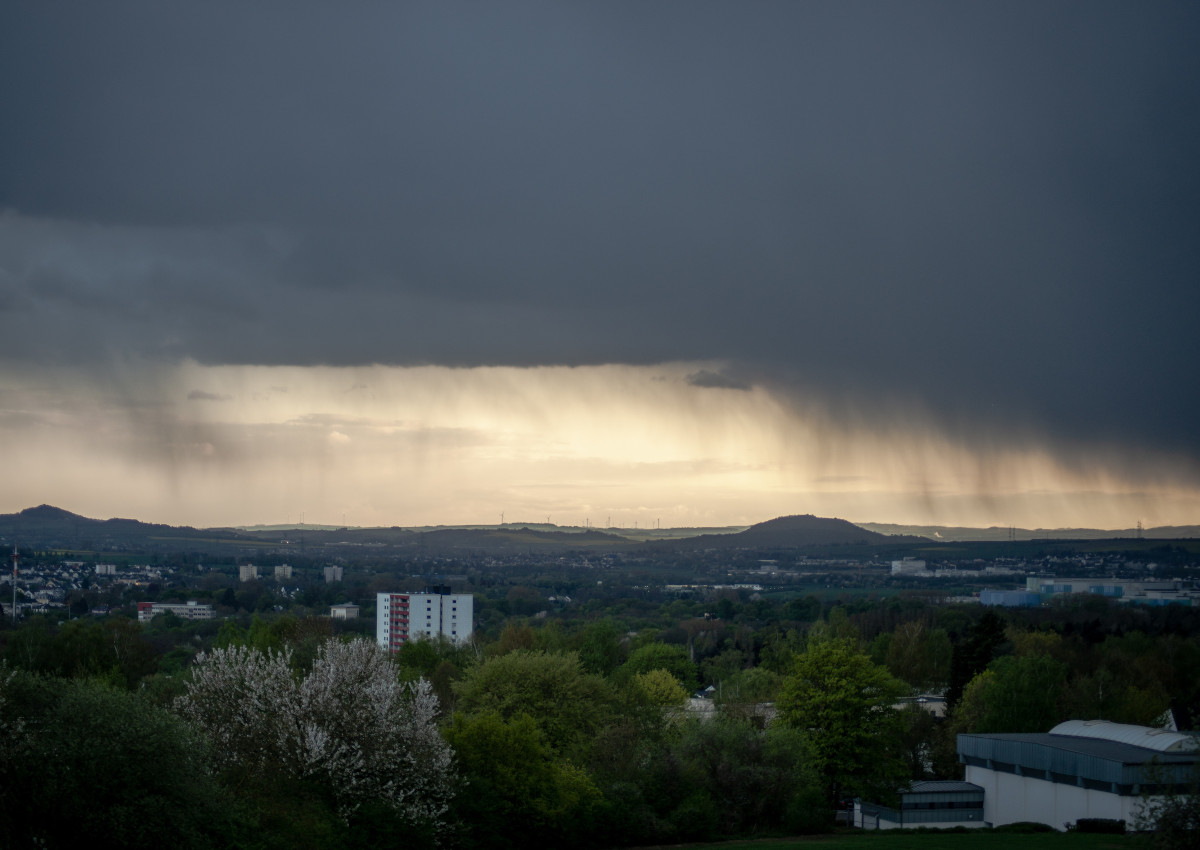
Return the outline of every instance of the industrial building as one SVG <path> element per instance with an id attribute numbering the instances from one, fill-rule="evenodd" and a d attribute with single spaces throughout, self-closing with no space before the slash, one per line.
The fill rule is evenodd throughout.
<path id="1" fill-rule="evenodd" d="M 1061 578 L 1036 576 L 1027 578 L 1024 590 L 1000 590 L 986 589 L 981 592 L 980 599 L 981 604 L 1008 607 L 1036 607 L 1050 602 L 1057 597 L 1075 594 L 1088 594 L 1102 596 L 1124 604 L 1155 605 L 1181 604 L 1186 605 L 1200 605 L 1200 595 L 1195 586 L 1181 580 L 1144 581 L 1109 578 Z"/>
<path id="2" fill-rule="evenodd" d="M 966 781 L 983 789 L 983 820 L 992 827 L 1017 822 L 1039 822 L 1061 830 L 1082 818 L 1123 820 L 1132 828 L 1146 796 L 1183 791 L 1195 780 L 1200 753 L 1194 734 L 1095 720 L 1087 721 L 1073 720 L 1058 725 L 1047 733 L 1013 734 L 959 734 L 957 747 L 960 761 L 966 766 Z"/>
<path id="3" fill-rule="evenodd" d="M 473 596 L 469 594 L 451 594 L 449 586 L 426 587 L 424 593 L 377 593 L 377 643 L 391 651 L 395 651 L 407 641 L 442 635 L 457 643 L 465 642 L 473 633 Z"/>
<path id="4" fill-rule="evenodd" d="M 855 800 L 854 826 L 865 829 L 977 827 L 985 826 L 984 813 L 984 788 L 968 782 L 938 780 L 914 782 L 900 793 L 900 807 L 894 808 Z"/>
<path id="5" fill-rule="evenodd" d="M 214 611 L 212 604 L 201 604 L 195 601 L 183 603 L 138 602 L 138 621 L 143 623 L 151 620 L 155 615 L 165 613 L 172 613 L 183 619 L 194 620 L 200 620 L 213 619 Z"/>
<path id="6" fill-rule="evenodd" d="M 909 557 L 905 557 L 901 560 L 893 560 L 891 563 L 891 575 L 896 576 L 920 576 L 924 577 L 930 575 L 927 569 L 927 565 L 925 560 Z"/>

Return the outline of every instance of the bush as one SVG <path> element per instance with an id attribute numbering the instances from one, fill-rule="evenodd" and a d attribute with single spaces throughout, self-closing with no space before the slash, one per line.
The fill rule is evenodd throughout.
<path id="1" fill-rule="evenodd" d="M 1047 833 L 1056 831 L 1054 827 L 1046 824 L 1035 822 L 1017 822 L 1004 825 L 995 828 L 994 832 L 1005 833 L 1028 834 L 1031 833 Z"/>
<path id="2" fill-rule="evenodd" d="M 1076 821 L 1075 830 L 1082 833 L 1115 834 L 1124 834 L 1126 830 L 1126 824 L 1124 820 L 1120 819 L 1092 818 L 1082 818 Z"/>

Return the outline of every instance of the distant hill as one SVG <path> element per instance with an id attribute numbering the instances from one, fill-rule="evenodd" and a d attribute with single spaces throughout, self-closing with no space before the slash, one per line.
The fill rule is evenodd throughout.
<path id="1" fill-rule="evenodd" d="M 217 551 L 233 554 L 268 550 L 337 550 L 346 547 L 383 547 L 398 555 L 422 552 L 562 553 L 572 551 L 629 551 L 640 548 L 655 552 L 709 550 L 823 549 L 830 547 L 887 547 L 889 552 L 929 546 L 931 542 L 992 544 L 1019 541 L 1096 541 L 1137 538 L 1137 530 L 972 528 L 861 523 L 810 515 L 781 517 L 750 526 L 725 529 L 604 529 L 540 525 L 339 528 L 311 526 L 201 529 L 146 523 L 131 519 L 90 519 L 47 504 L 12 513 L 0 515 L 0 544 L 11 547 L 95 551 Z M 1144 529 L 1141 535 L 1146 541 L 1200 539 L 1200 525 Z"/>
<path id="2" fill-rule="evenodd" d="M 433 549 L 472 549 L 494 551 L 533 551 L 544 552 L 591 548 L 624 548 L 634 545 L 631 541 L 616 535 L 594 530 L 572 532 L 535 530 L 523 526 L 518 528 L 504 527 L 489 529 L 439 529 L 419 534 L 421 546 Z"/>
<path id="3" fill-rule="evenodd" d="M 41 505 L 18 513 L 0 515 L 0 539 L 23 546 L 34 546 L 40 548 L 102 548 L 106 549 L 143 546 L 150 540 L 191 539 L 202 533 L 194 528 L 147 523 L 131 519 L 114 518 L 103 520 L 84 517 L 50 505 Z M 222 536 L 237 536 L 230 529 L 219 530 Z M 203 533 L 212 537 L 214 529 Z"/>
<path id="4" fill-rule="evenodd" d="M 842 519 L 817 517 L 812 515 L 782 517 L 759 523 L 739 532 L 727 534 L 708 534 L 672 542 L 680 547 L 712 549 L 796 548 L 842 546 L 870 546 L 897 542 L 896 538 L 868 530 Z"/>
<path id="5" fill-rule="evenodd" d="M 941 541 L 982 541 L 993 542 L 1013 540 L 1023 541 L 1036 540 L 1084 540 L 1133 539 L 1139 536 L 1137 528 L 1110 530 L 1084 528 L 1034 529 L 999 527 L 994 526 L 985 528 L 887 524 L 866 522 L 860 524 L 863 528 L 886 534 L 915 535 Z M 1177 539 L 1200 538 L 1200 525 L 1184 526 L 1166 526 L 1142 529 L 1140 535 L 1144 539 Z"/>

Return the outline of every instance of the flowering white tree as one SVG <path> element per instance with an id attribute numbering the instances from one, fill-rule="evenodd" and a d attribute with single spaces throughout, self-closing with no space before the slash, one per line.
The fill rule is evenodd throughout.
<path id="1" fill-rule="evenodd" d="M 451 750 L 436 729 L 437 700 L 426 681 L 401 684 L 385 652 L 374 642 L 358 639 L 345 644 L 332 639 L 321 646 L 311 672 L 299 682 L 289 668 L 289 653 L 264 653 L 248 647 L 230 647 L 197 657 L 187 694 L 177 701 L 177 711 L 206 731 L 227 763 L 255 770 L 280 770 L 297 777 L 316 781 L 328 789 L 341 816 L 348 817 L 365 801 L 385 801 L 413 820 L 436 823 L 447 810 L 453 781 Z"/>
<path id="2" fill-rule="evenodd" d="M 187 694 L 176 701 L 176 712 L 200 727 L 214 743 L 214 753 L 221 767 L 242 766 L 259 771 L 286 764 L 298 724 L 297 685 L 289 665 L 290 651 L 265 653 L 247 646 L 231 646 L 198 655 L 192 670 Z"/>
<path id="3" fill-rule="evenodd" d="M 311 672 L 299 686 L 299 729 L 297 756 L 303 775 L 325 779 L 333 787 L 343 814 L 370 799 L 384 800 L 420 821 L 438 819 L 447 809 L 451 786 L 451 750 L 438 732 L 434 722 L 439 704 L 426 680 L 401 685 L 384 650 L 372 642 L 358 638 L 348 644 L 330 640 L 321 646 Z"/>

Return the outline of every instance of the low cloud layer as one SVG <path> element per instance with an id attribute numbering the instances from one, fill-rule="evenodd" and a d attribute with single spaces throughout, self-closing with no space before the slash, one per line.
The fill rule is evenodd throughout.
<path id="1" fill-rule="evenodd" d="M 176 368 L 130 366 L 125 395 L 84 383 L 73 373 L 48 371 L 0 386 L 0 407 L 25 414 L 0 420 L 0 464 L 7 470 L 5 495 L 20 504 L 59 503 L 89 516 L 128 515 L 178 524 L 214 525 L 282 521 L 305 513 L 310 521 L 380 525 L 491 522 L 504 512 L 511 520 L 627 526 L 660 522 L 666 526 L 746 524 L 784 513 L 812 512 L 864 521 L 883 516 L 895 521 L 987 525 L 1128 527 L 1140 519 L 1147 525 L 1186 524 L 1200 509 L 1194 470 L 1157 456 L 1124 466 L 1121 454 L 1094 445 L 1081 465 L 1036 443 L 987 446 L 955 439 L 913 412 L 896 409 L 886 428 L 873 420 L 849 421 L 816 402 L 799 405 L 759 387 L 737 389 L 697 386 L 693 376 L 711 364 L 527 368 L 208 366 L 187 362 Z"/>
<path id="2" fill-rule="evenodd" d="M 692 364 L 683 382 L 711 392 L 764 393 L 782 406 L 882 440 L 902 421 L 906 435 L 922 427 L 981 458 L 1032 447 L 1087 479 L 1164 470 L 1198 488 L 1200 394 L 1197 389 L 1200 241 L 1200 10 L 1189 4 L 1058 3 L 1005 5 L 703 4 L 445 6 L 130 2 L 70 7 L 18 0 L 0 8 L 0 98 L 6 112 L 0 155 L 0 371 L 22 388 L 36 365 L 105 389 L 116 405 L 132 404 L 147 373 L 183 375 L 185 366 L 517 367 Z M 225 412 L 234 390 L 191 384 L 192 402 Z M 356 439 L 340 428 L 325 449 Z"/>

